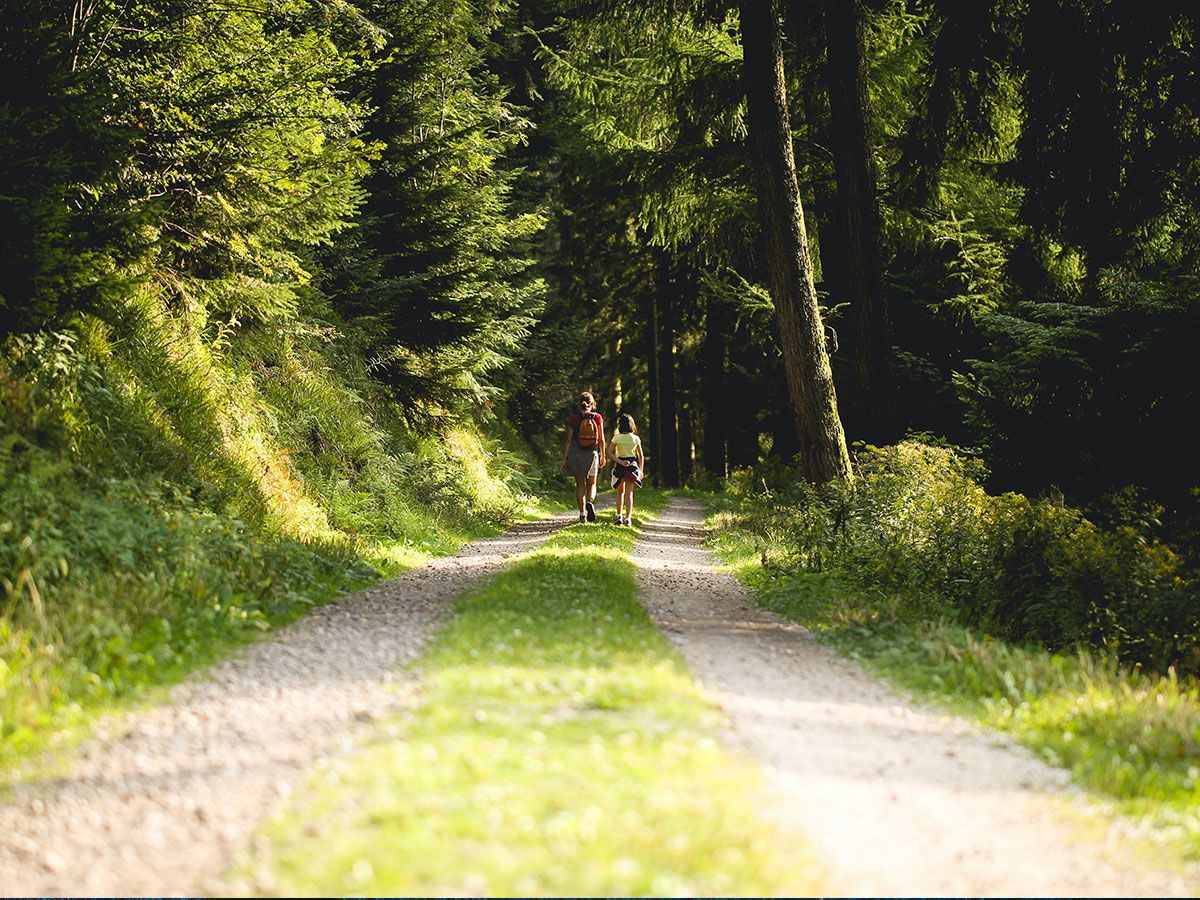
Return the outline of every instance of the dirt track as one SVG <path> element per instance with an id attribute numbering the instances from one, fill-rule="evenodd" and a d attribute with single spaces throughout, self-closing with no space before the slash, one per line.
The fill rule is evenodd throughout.
<path id="1" fill-rule="evenodd" d="M 1149 870 L 1134 863 L 1117 827 L 1102 829 L 1102 838 L 1084 841 L 1080 827 L 1068 824 L 1068 810 L 1099 822 L 1082 797 L 1068 787 L 1067 773 L 1047 766 L 1006 741 L 913 705 L 797 628 L 756 607 L 734 579 L 713 570 L 703 540 L 703 508 L 694 501 L 675 498 L 663 516 L 649 524 L 635 554 L 640 567 L 641 597 L 651 614 L 682 651 L 690 667 L 729 716 L 731 741 L 758 759 L 767 771 L 764 805 L 784 828 L 801 831 L 827 869 L 830 888 L 835 894 L 862 896 L 1130 896 L 1195 895 L 1200 883 L 1171 872 Z"/>
<path id="2" fill-rule="evenodd" d="M 1066 814 L 1096 818 L 1063 774 L 993 736 L 915 706 L 813 640 L 811 636 L 755 607 L 736 581 L 715 571 L 703 546 L 703 510 L 694 500 L 674 499 L 662 517 L 648 524 L 636 550 L 642 600 L 728 716 L 730 741 L 761 761 L 766 775 L 762 809 L 785 830 L 801 835 L 825 868 L 831 891 L 841 895 L 1126 896 L 1196 895 L 1200 881 L 1135 865 L 1116 827 L 1086 841 Z M 251 887 L 223 883 L 220 876 L 259 824 L 321 760 L 351 747 L 371 722 L 407 703 L 402 665 L 415 657 L 458 593 L 575 518 L 571 513 L 484 541 L 328 607 L 177 688 L 166 705 L 112 720 L 60 779 L 19 788 L 0 808 L 0 895 L 187 895 L 241 892 Z"/>

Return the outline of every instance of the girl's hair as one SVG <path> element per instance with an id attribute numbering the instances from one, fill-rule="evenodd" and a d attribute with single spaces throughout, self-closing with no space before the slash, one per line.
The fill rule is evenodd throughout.
<path id="1" fill-rule="evenodd" d="M 584 391 L 580 393 L 579 403 L 581 410 L 586 411 L 595 406 L 595 399 L 592 393 L 588 391 Z"/>
<path id="2" fill-rule="evenodd" d="M 631 414 L 623 412 L 618 415 L 617 427 L 620 433 L 628 433 L 637 434 L 637 429 L 636 424 Z"/>

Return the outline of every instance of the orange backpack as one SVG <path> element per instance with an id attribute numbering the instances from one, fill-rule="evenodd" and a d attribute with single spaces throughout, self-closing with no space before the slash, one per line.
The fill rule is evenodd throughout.
<path id="1" fill-rule="evenodd" d="M 597 423 L 597 417 L 595 413 L 582 413 L 576 434 L 577 444 L 585 448 L 593 449 L 599 447 L 599 429 Z"/>

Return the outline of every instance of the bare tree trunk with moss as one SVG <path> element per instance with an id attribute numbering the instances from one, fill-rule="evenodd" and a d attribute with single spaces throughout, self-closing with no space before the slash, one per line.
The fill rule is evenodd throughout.
<path id="1" fill-rule="evenodd" d="M 862 0 L 836 0 L 826 4 L 827 72 L 831 112 L 830 132 L 837 186 L 836 220 L 839 232 L 836 239 L 844 245 L 849 307 L 849 341 L 842 341 L 842 350 L 848 351 L 852 381 L 851 396 L 847 399 L 847 424 L 854 437 L 876 443 L 888 443 L 896 437 L 890 322 L 882 280 L 877 197 L 877 168 L 874 154 L 872 114 L 868 88 Z"/>
<path id="2" fill-rule="evenodd" d="M 758 184 L 759 206 L 763 219 L 770 290 L 773 300 L 789 395 L 799 435 L 801 472 L 811 482 L 820 483 L 853 477 L 840 419 L 815 288 L 796 176 L 783 70 L 778 0 L 740 0 L 740 15 L 748 109 L 748 136 Z"/>

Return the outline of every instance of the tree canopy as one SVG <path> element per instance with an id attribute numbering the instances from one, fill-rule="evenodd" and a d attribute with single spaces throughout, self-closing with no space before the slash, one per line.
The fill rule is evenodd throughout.
<path id="1" fill-rule="evenodd" d="M 1196 333 L 1200 88 L 1195 63 L 1196 11 L 1187 3 L 859 0 L 843 3 L 646 2 L 642 0 L 380 0 L 126 3 L 14 0 L 0 26 L 0 329 L 11 340 L 96 317 L 122 334 L 147 304 L 211 342 L 240 329 L 324 328 L 365 357 L 369 371 L 409 416 L 504 417 L 535 443 L 545 442 L 577 386 L 644 420 L 653 474 L 672 484 L 771 459 L 798 460 L 816 481 L 851 475 L 841 447 L 923 434 L 970 448 L 987 462 L 995 488 L 1062 492 L 1084 506 L 1140 490 L 1182 522 L 1194 516 L 1196 479 L 1182 446 L 1197 386 L 1185 355 Z"/>

